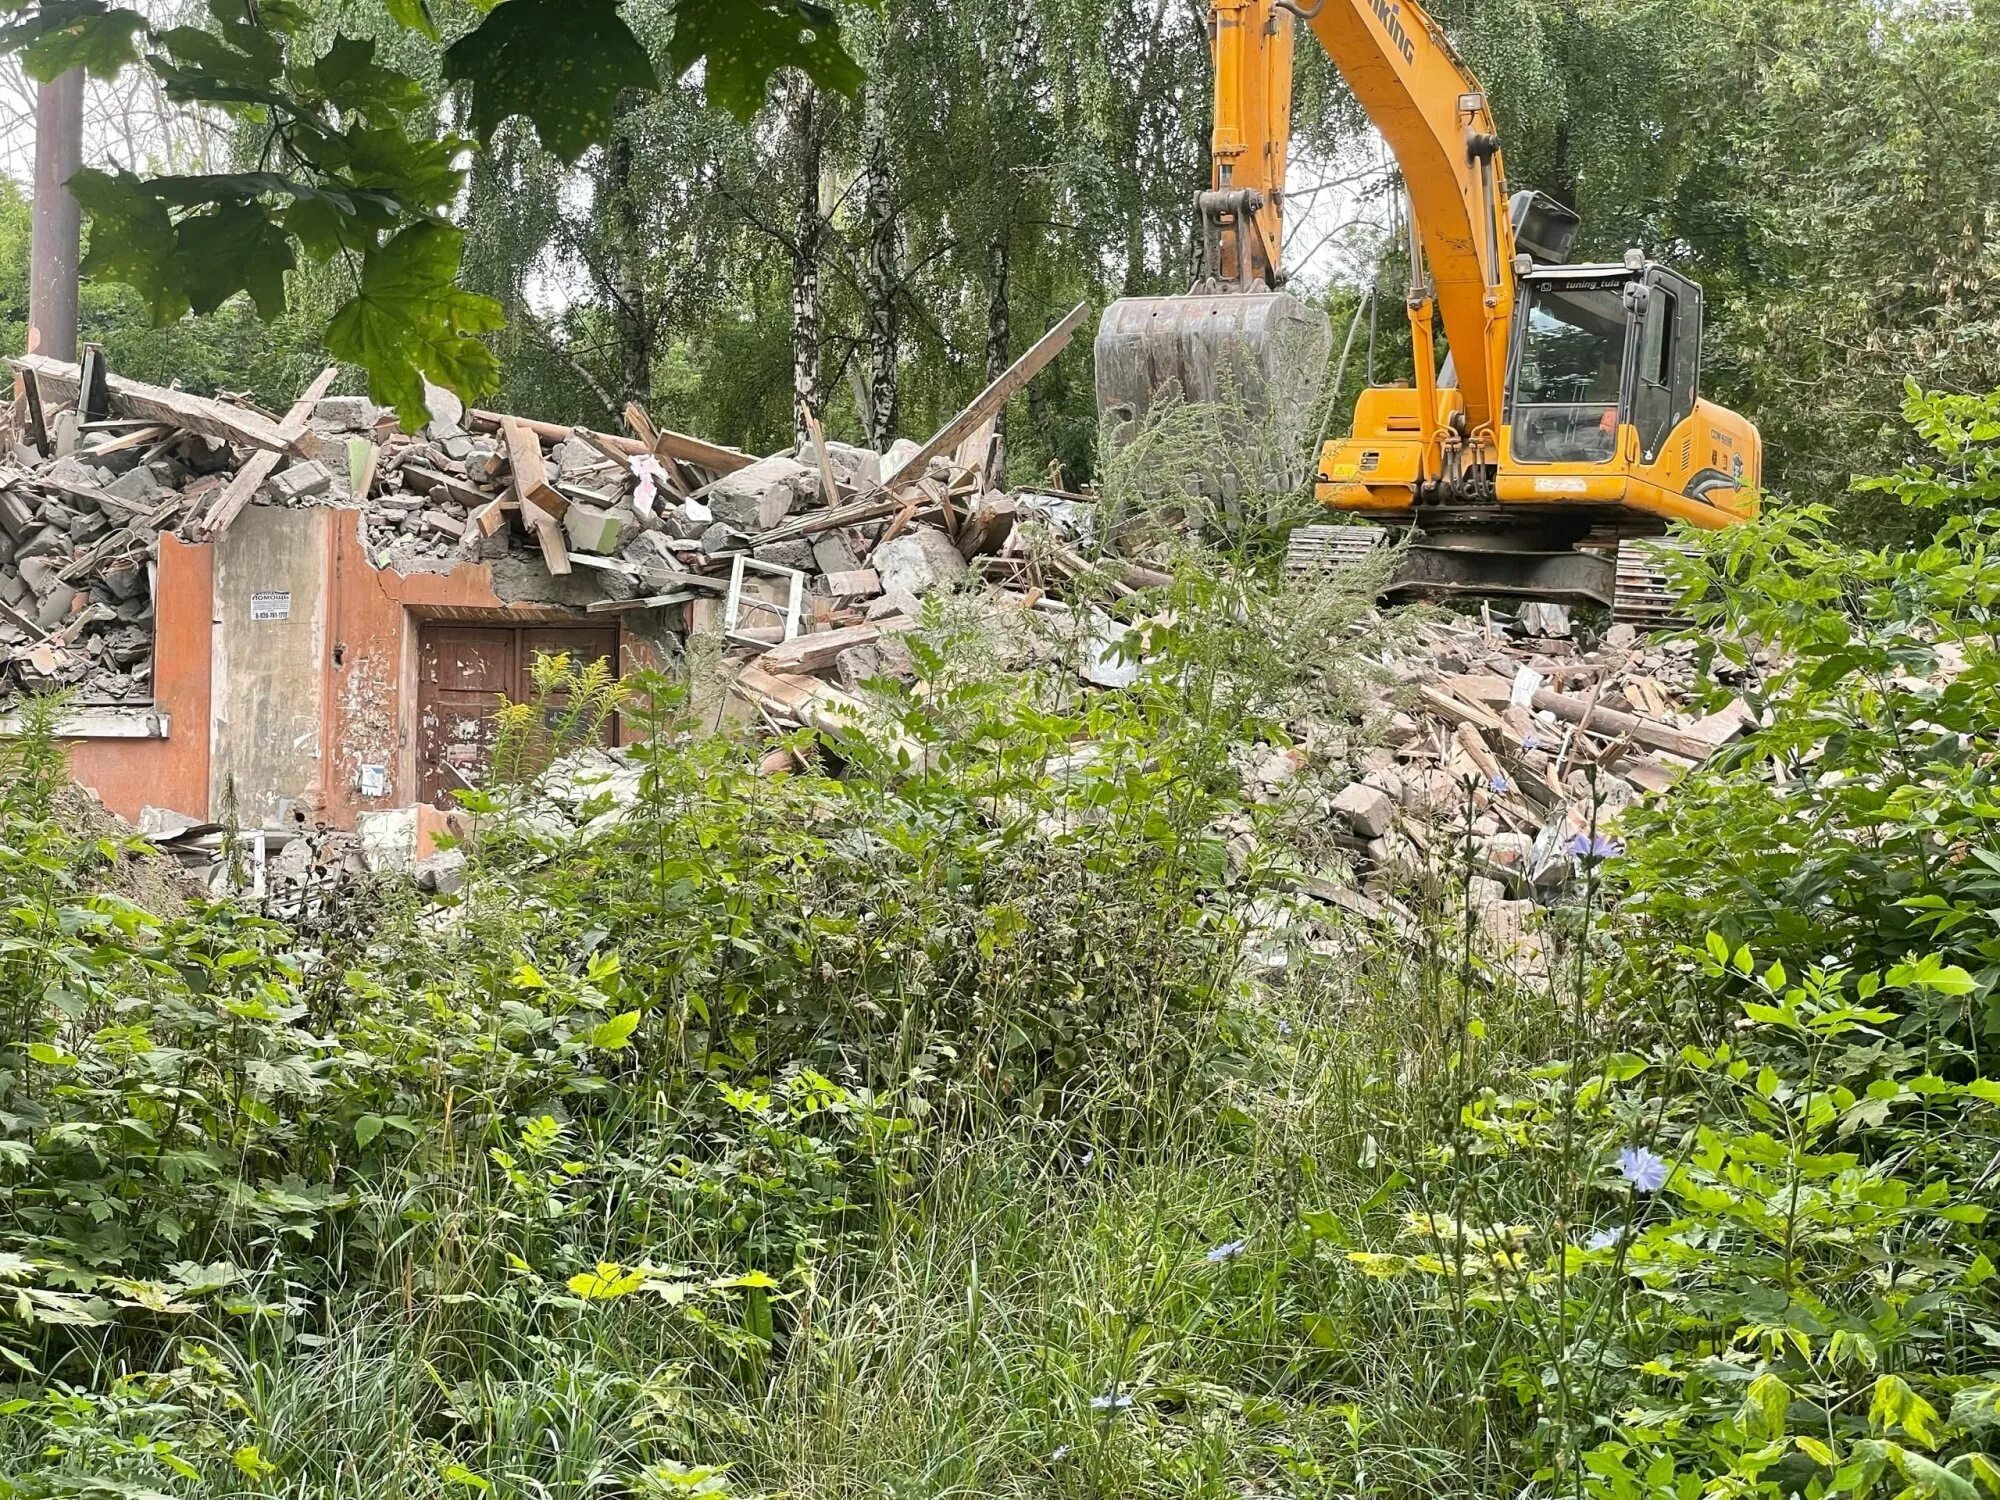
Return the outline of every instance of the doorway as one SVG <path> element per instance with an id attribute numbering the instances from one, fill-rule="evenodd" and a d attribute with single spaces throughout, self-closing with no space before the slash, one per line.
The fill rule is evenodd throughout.
<path id="1" fill-rule="evenodd" d="M 526 702 L 533 699 L 532 668 L 537 655 L 568 652 L 579 667 L 598 659 L 608 660 L 616 674 L 619 632 L 616 626 L 517 626 L 426 621 L 419 623 L 418 662 L 417 767 L 420 799 L 437 807 L 454 807 L 453 792 L 480 784 L 490 767 L 497 734 L 496 713 L 503 701 Z M 598 737 L 606 746 L 616 742 L 616 717 L 607 717 Z M 552 701 L 543 706 L 546 716 L 559 714 L 562 703 Z"/>

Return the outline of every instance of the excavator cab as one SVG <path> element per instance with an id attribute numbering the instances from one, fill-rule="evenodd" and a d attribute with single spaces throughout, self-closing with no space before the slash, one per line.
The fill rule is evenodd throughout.
<path id="1" fill-rule="evenodd" d="M 1352 435 L 1327 444 L 1319 459 L 1318 497 L 1329 506 L 1413 535 L 1390 592 L 1405 597 L 1496 596 L 1610 605 L 1624 617 L 1646 620 L 1665 588 L 1646 552 L 1627 544 L 1660 536 L 1677 519 L 1710 530 L 1753 517 L 1761 446 L 1752 423 L 1701 398 L 1702 292 L 1697 282 L 1634 251 L 1618 264 L 1529 264 L 1518 268 L 1494 461 L 1444 476 L 1434 445 L 1440 432 L 1451 441 L 1459 397 L 1450 360 L 1436 382 L 1437 419 L 1425 424 L 1417 390 L 1407 384 L 1369 389 L 1358 404 Z M 1348 555 L 1381 538 L 1367 532 L 1317 540 Z"/>

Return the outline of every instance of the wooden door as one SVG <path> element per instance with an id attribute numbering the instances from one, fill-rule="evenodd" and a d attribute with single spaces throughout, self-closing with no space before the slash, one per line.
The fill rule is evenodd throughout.
<path id="1" fill-rule="evenodd" d="M 479 784 L 490 767 L 497 729 L 494 716 L 504 700 L 524 702 L 533 700 L 532 667 L 536 654 L 568 651 L 582 662 L 603 656 L 616 666 L 618 633 L 615 627 L 521 627 L 435 622 L 420 626 L 417 749 L 419 797 L 439 807 L 455 806 L 452 792 Z M 565 705 L 554 699 L 543 706 L 545 723 L 556 723 Z M 614 725 L 607 720 L 600 737 L 606 744 L 613 742 Z"/>

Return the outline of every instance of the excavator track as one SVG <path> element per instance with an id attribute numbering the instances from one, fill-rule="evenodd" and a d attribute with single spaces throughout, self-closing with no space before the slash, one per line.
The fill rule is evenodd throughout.
<path id="1" fill-rule="evenodd" d="M 1349 525 L 1309 525 L 1296 528 L 1288 538 L 1285 571 L 1289 576 L 1306 577 L 1347 570 L 1367 561 L 1389 536 L 1383 528 L 1362 524 Z"/>
<path id="2" fill-rule="evenodd" d="M 1629 623 L 1643 631 L 1679 630 L 1692 625 L 1670 580 L 1664 555 L 1669 554 L 1691 555 L 1693 549 L 1668 537 L 1626 539 L 1616 545 L 1613 623 Z M 1392 535 L 1386 528 L 1363 524 L 1302 526 L 1290 533 L 1284 570 L 1294 578 L 1346 571 L 1367 562 Z M 1384 591 L 1387 595 L 1406 585 L 1405 580 L 1391 579 Z"/>
<path id="3" fill-rule="evenodd" d="M 1612 613 L 1614 623 L 1630 624 L 1644 631 L 1681 630 L 1694 623 L 1684 612 L 1679 595 L 1669 578 L 1665 557 L 1670 554 L 1693 556 L 1694 549 L 1686 544 L 1662 537 L 1626 539 L 1619 544 L 1616 564 L 1616 589 Z"/>

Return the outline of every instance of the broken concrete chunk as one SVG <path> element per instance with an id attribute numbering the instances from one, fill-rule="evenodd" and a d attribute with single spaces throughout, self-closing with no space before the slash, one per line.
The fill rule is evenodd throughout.
<path id="1" fill-rule="evenodd" d="M 1333 808 L 1357 835 L 1369 839 L 1381 838 L 1394 826 L 1395 806 L 1389 796 L 1380 789 L 1361 783 L 1348 785 L 1334 800 Z"/>
<path id="2" fill-rule="evenodd" d="M 313 460 L 302 460 L 277 473 L 267 482 L 271 492 L 282 504 L 298 504 L 328 491 L 332 483 L 332 476 L 321 464 Z"/>
<path id="3" fill-rule="evenodd" d="M 322 427 L 340 431 L 359 432 L 372 429 L 379 411 L 366 396 L 342 395 L 324 397 L 317 402 L 312 413 L 313 422 Z"/>
<path id="4" fill-rule="evenodd" d="M 454 393 L 444 388 L 425 381 L 424 388 L 424 404 L 431 417 L 424 431 L 434 440 L 457 440 L 463 435 L 464 404 Z"/>
<path id="5" fill-rule="evenodd" d="M 66 527 L 60 529 L 53 525 L 46 525 L 17 543 L 16 562 L 24 565 L 30 559 L 52 557 L 67 560 L 71 549 Z"/>
<path id="6" fill-rule="evenodd" d="M 712 556 L 737 549 L 741 540 L 737 532 L 720 519 L 709 525 L 700 535 L 700 549 L 704 555 Z"/>
<path id="7" fill-rule="evenodd" d="M 828 575 L 855 571 L 861 567 L 861 563 L 852 545 L 843 532 L 837 530 L 823 533 L 812 542 L 812 553 L 817 570 Z"/>
<path id="8" fill-rule="evenodd" d="M 805 572 L 812 572 L 815 567 L 815 555 L 810 545 L 801 540 L 755 545 L 752 549 L 752 555 L 756 560 Z"/>
<path id="9" fill-rule="evenodd" d="M 0 529 L 9 537 L 18 540 L 35 525 L 35 508 L 27 498 L 12 489 L 0 490 Z"/>
<path id="10" fill-rule="evenodd" d="M 827 444 L 827 457 L 836 477 L 850 488 L 879 486 L 883 476 L 882 457 L 873 450 L 830 440 Z M 798 457 L 800 463 L 816 471 L 819 458 L 814 443 L 808 442 L 800 446 Z"/>
<path id="11" fill-rule="evenodd" d="M 879 573 L 874 569 L 862 568 L 844 572 L 826 574 L 827 592 L 837 599 L 872 598 L 882 593 L 883 589 Z"/>
<path id="12" fill-rule="evenodd" d="M 965 560 L 949 537 L 939 529 L 920 525 L 877 548 L 871 559 L 886 592 L 901 592 L 918 597 L 940 588 L 948 588 L 964 578 L 968 570 Z"/>
<path id="13" fill-rule="evenodd" d="M 562 524 L 572 550 L 605 557 L 616 552 L 623 529 L 618 518 L 605 509 L 573 501 L 564 513 Z"/>
<path id="14" fill-rule="evenodd" d="M 745 530 L 760 531 L 776 526 L 791 510 L 801 495 L 814 492 L 819 484 L 814 472 L 790 457 L 776 456 L 762 459 L 716 481 L 707 494 L 706 503 L 717 519 Z"/>
<path id="15" fill-rule="evenodd" d="M 105 493 L 147 508 L 155 506 L 169 493 L 146 468 L 134 468 L 105 486 Z"/>
<path id="16" fill-rule="evenodd" d="M 46 631 L 54 631 L 64 625 L 75 611 L 78 601 L 87 597 L 58 582 L 41 600 L 35 611 L 36 622 Z"/>
<path id="17" fill-rule="evenodd" d="M 662 510 L 659 522 L 666 535 L 685 540 L 699 540 L 710 527 L 716 524 L 712 512 L 693 503 Z"/>
<path id="18" fill-rule="evenodd" d="M 873 622 L 899 615 L 915 618 L 921 610 L 921 603 L 916 597 L 901 588 L 884 594 L 867 605 L 864 613 L 866 621 Z"/>

